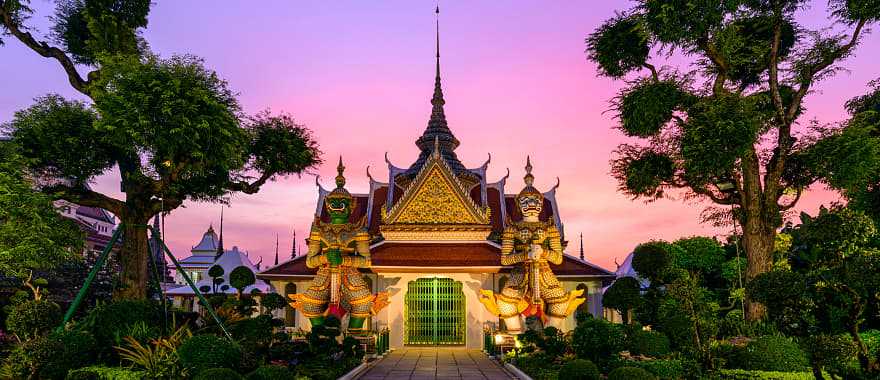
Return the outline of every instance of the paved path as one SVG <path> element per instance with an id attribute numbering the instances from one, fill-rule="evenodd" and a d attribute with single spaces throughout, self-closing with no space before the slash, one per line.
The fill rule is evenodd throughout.
<path id="1" fill-rule="evenodd" d="M 377 362 L 367 371 L 357 379 L 362 380 L 420 380 L 424 379 L 501 380 L 517 379 L 502 368 L 497 362 L 491 360 L 479 350 L 459 348 L 406 348 L 396 350 L 388 354 Z"/>

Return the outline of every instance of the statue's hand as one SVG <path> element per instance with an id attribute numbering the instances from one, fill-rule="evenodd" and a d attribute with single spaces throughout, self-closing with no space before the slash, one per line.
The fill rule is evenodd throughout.
<path id="1" fill-rule="evenodd" d="M 528 256 L 530 260 L 536 260 L 542 258 L 543 248 L 540 244 L 531 244 L 530 247 L 529 254 Z"/>
<path id="2" fill-rule="evenodd" d="M 341 264 L 342 264 L 342 256 L 340 251 L 336 250 L 333 250 L 326 253 L 326 257 L 328 262 L 331 266 L 337 266 Z"/>

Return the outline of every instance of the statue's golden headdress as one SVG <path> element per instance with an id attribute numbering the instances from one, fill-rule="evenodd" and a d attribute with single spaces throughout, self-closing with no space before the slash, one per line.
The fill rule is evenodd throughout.
<path id="1" fill-rule="evenodd" d="M 528 196 L 532 196 L 536 197 L 543 202 L 544 197 L 542 193 L 533 186 L 534 178 L 532 174 L 532 166 L 530 162 L 530 158 L 531 157 L 527 156 L 527 162 L 525 167 L 526 173 L 524 177 L 525 187 L 521 190 L 517 196 L 517 200 L 518 199 Z"/>
<path id="2" fill-rule="evenodd" d="M 346 183 L 346 180 L 343 174 L 345 169 L 342 161 L 342 157 L 340 155 L 339 162 L 337 168 L 338 173 L 335 179 L 336 184 L 336 188 L 331 191 L 326 197 L 326 199 L 338 199 L 340 198 L 352 200 L 353 198 L 352 196 L 344 187 Z"/>

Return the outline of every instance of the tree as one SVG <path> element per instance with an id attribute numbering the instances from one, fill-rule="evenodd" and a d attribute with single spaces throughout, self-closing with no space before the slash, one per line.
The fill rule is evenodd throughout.
<path id="1" fill-rule="evenodd" d="M 870 82 L 872 89 L 868 94 L 853 98 L 846 103 L 846 108 L 852 117 L 840 128 L 829 131 L 828 137 L 810 150 L 808 157 L 814 162 L 818 172 L 824 177 L 827 184 L 843 193 L 849 201 L 849 207 L 863 211 L 874 219 L 875 223 L 880 221 L 880 81 Z"/>
<path id="2" fill-rule="evenodd" d="M 38 54 L 58 62 L 67 75 L 72 87 L 89 98 L 90 103 L 72 101 L 53 95 L 38 98 L 33 106 L 18 112 L 8 126 L 31 171 L 48 180 L 41 189 L 44 193 L 82 205 L 102 208 L 116 215 L 123 224 L 124 242 L 120 253 L 121 287 L 114 296 L 120 298 L 143 298 L 146 294 L 149 255 L 146 224 L 154 215 L 176 209 L 187 200 L 223 202 L 223 197 L 235 192 L 254 194 L 265 183 L 278 177 L 301 173 L 319 162 L 319 150 L 308 129 L 295 123 L 291 116 L 262 113 L 249 117 L 243 115 L 234 93 L 216 73 L 206 68 L 199 58 L 179 55 L 166 60 L 150 54 L 141 36 L 151 4 L 149 0 L 61 0 L 53 20 L 52 37 L 57 45 L 36 39 L 25 24 L 32 12 L 24 0 L 0 0 L 0 24 L 5 32 Z M 86 184 L 113 169 L 118 168 L 124 199 L 119 199 L 91 190 Z M 92 70 L 84 77 L 78 72 L 76 62 Z"/>
<path id="3" fill-rule="evenodd" d="M 7 143 L 0 143 L 0 271 L 3 275 L 21 280 L 23 285 L 29 288 L 37 300 L 41 298 L 40 281 L 33 278 L 34 271 L 43 271 L 53 269 L 67 262 L 77 260 L 82 250 L 83 239 L 82 232 L 72 220 L 62 217 L 53 207 L 52 199 L 47 195 L 33 191 L 33 184 L 21 169 L 24 165 L 22 160 Z"/>
<path id="4" fill-rule="evenodd" d="M 804 154 L 813 145 L 823 140 L 822 136 L 797 135 L 793 129 L 801 114 L 803 101 L 817 83 L 841 70 L 841 62 L 854 53 L 865 30 L 880 18 L 880 8 L 870 1 L 831 0 L 827 10 L 833 22 L 852 27 L 848 34 L 830 34 L 822 29 L 814 31 L 793 22 L 806 6 L 799 0 L 760 1 L 640 0 L 636 6 L 607 21 L 586 38 L 588 58 L 599 65 L 599 74 L 619 80 L 644 69 L 650 74 L 630 80 L 613 102 L 624 135 L 647 139 L 645 144 L 620 144 L 612 161 L 612 174 L 618 179 L 621 191 L 636 198 L 652 200 L 664 197 L 669 189 L 679 189 L 689 198 L 707 199 L 717 204 L 734 206 L 743 229 L 743 242 L 748 261 L 746 277 L 752 278 L 770 269 L 775 234 L 782 223 L 782 213 L 795 206 L 805 188 L 817 180 Z M 657 69 L 656 59 L 670 56 L 675 51 L 693 59 L 678 70 L 670 68 Z M 748 301 L 748 318 L 757 320 L 764 314 L 760 304 Z M 846 140 L 853 145 L 862 142 Z"/>
<path id="5" fill-rule="evenodd" d="M 229 281 L 230 285 L 236 289 L 238 294 L 238 298 L 240 299 L 244 289 L 251 285 L 255 284 L 256 279 L 254 273 L 250 269 L 245 266 L 238 266 L 231 271 L 229 277 Z"/>
<path id="6" fill-rule="evenodd" d="M 279 294 L 275 293 L 271 293 L 264 295 L 261 299 L 260 305 L 267 313 L 271 314 L 275 310 L 281 309 L 287 306 L 287 302 L 284 297 Z"/>
<path id="7" fill-rule="evenodd" d="M 623 277 L 616 280 L 607 290 L 603 296 L 603 306 L 617 310 L 622 316 L 624 324 L 629 324 L 630 318 L 630 311 L 639 306 L 641 302 L 641 285 L 638 280 L 632 277 Z"/>
<path id="8" fill-rule="evenodd" d="M 779 329 L 787 334 L 807 338 L 848 334 L 855 349 L 861 368 L 870 379 L 880 374 L 880 358 L 873 357 L 859 333 L 862 325 L 869 316 L 870 310 L 877 310 L 880 305 L 880 250 L 877 231 L 873 221 L 863 213 L 844 208 L 824 209 L 815 218 L 802 214 L 802 224 L 792 229 L 793 243 L 790 252 L 790 270 L 776 270 L 762 274 L 747 284 L 747 290 L 759 301 L 767 305 L 769 318 Z M 821 373 L 821 366 L 829 352 L 823 352 L 817 355 L 812 353 L 814 372 Z"/>
<path id="9" fill-rule="evenodd" d="M 217 286 L 223 282 L 222 276 L 224 275 L 224 269 L 219 265 L 215 265 L 209 267 L 208 276 L 212 278 L 212 292 L 216 292 Z"/>

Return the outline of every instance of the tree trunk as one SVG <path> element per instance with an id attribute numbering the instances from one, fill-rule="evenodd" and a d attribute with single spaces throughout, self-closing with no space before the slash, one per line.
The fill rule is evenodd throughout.
<path id="1" fill-rule="evenodd" d="M 747 259 L 746 279 L 750 280 L 772 268 L 772 259 L 776 234 L 775 226 L 770 226 L 759 201 L 754 202 L 744 207 L 743 233 L 743 244 Z M 748 320 L 753 321 L 761 320 L 764 316 L 766 311 L 764 305 L 750 300 L 750 297 L 746 293 L 746 316 Z"/>
<path id="2" fill-rule="evenodd" d="M 114 299 L 145 299 L 148 280 L 148 267 L 149 253 L 146 223 L 150 220 L 148 216 L 125 216 L 120 218 L 124 229 L 123 244 L 119 256 L 122 269 L 121 276 L 121 287 L 114 292 Z"/>

